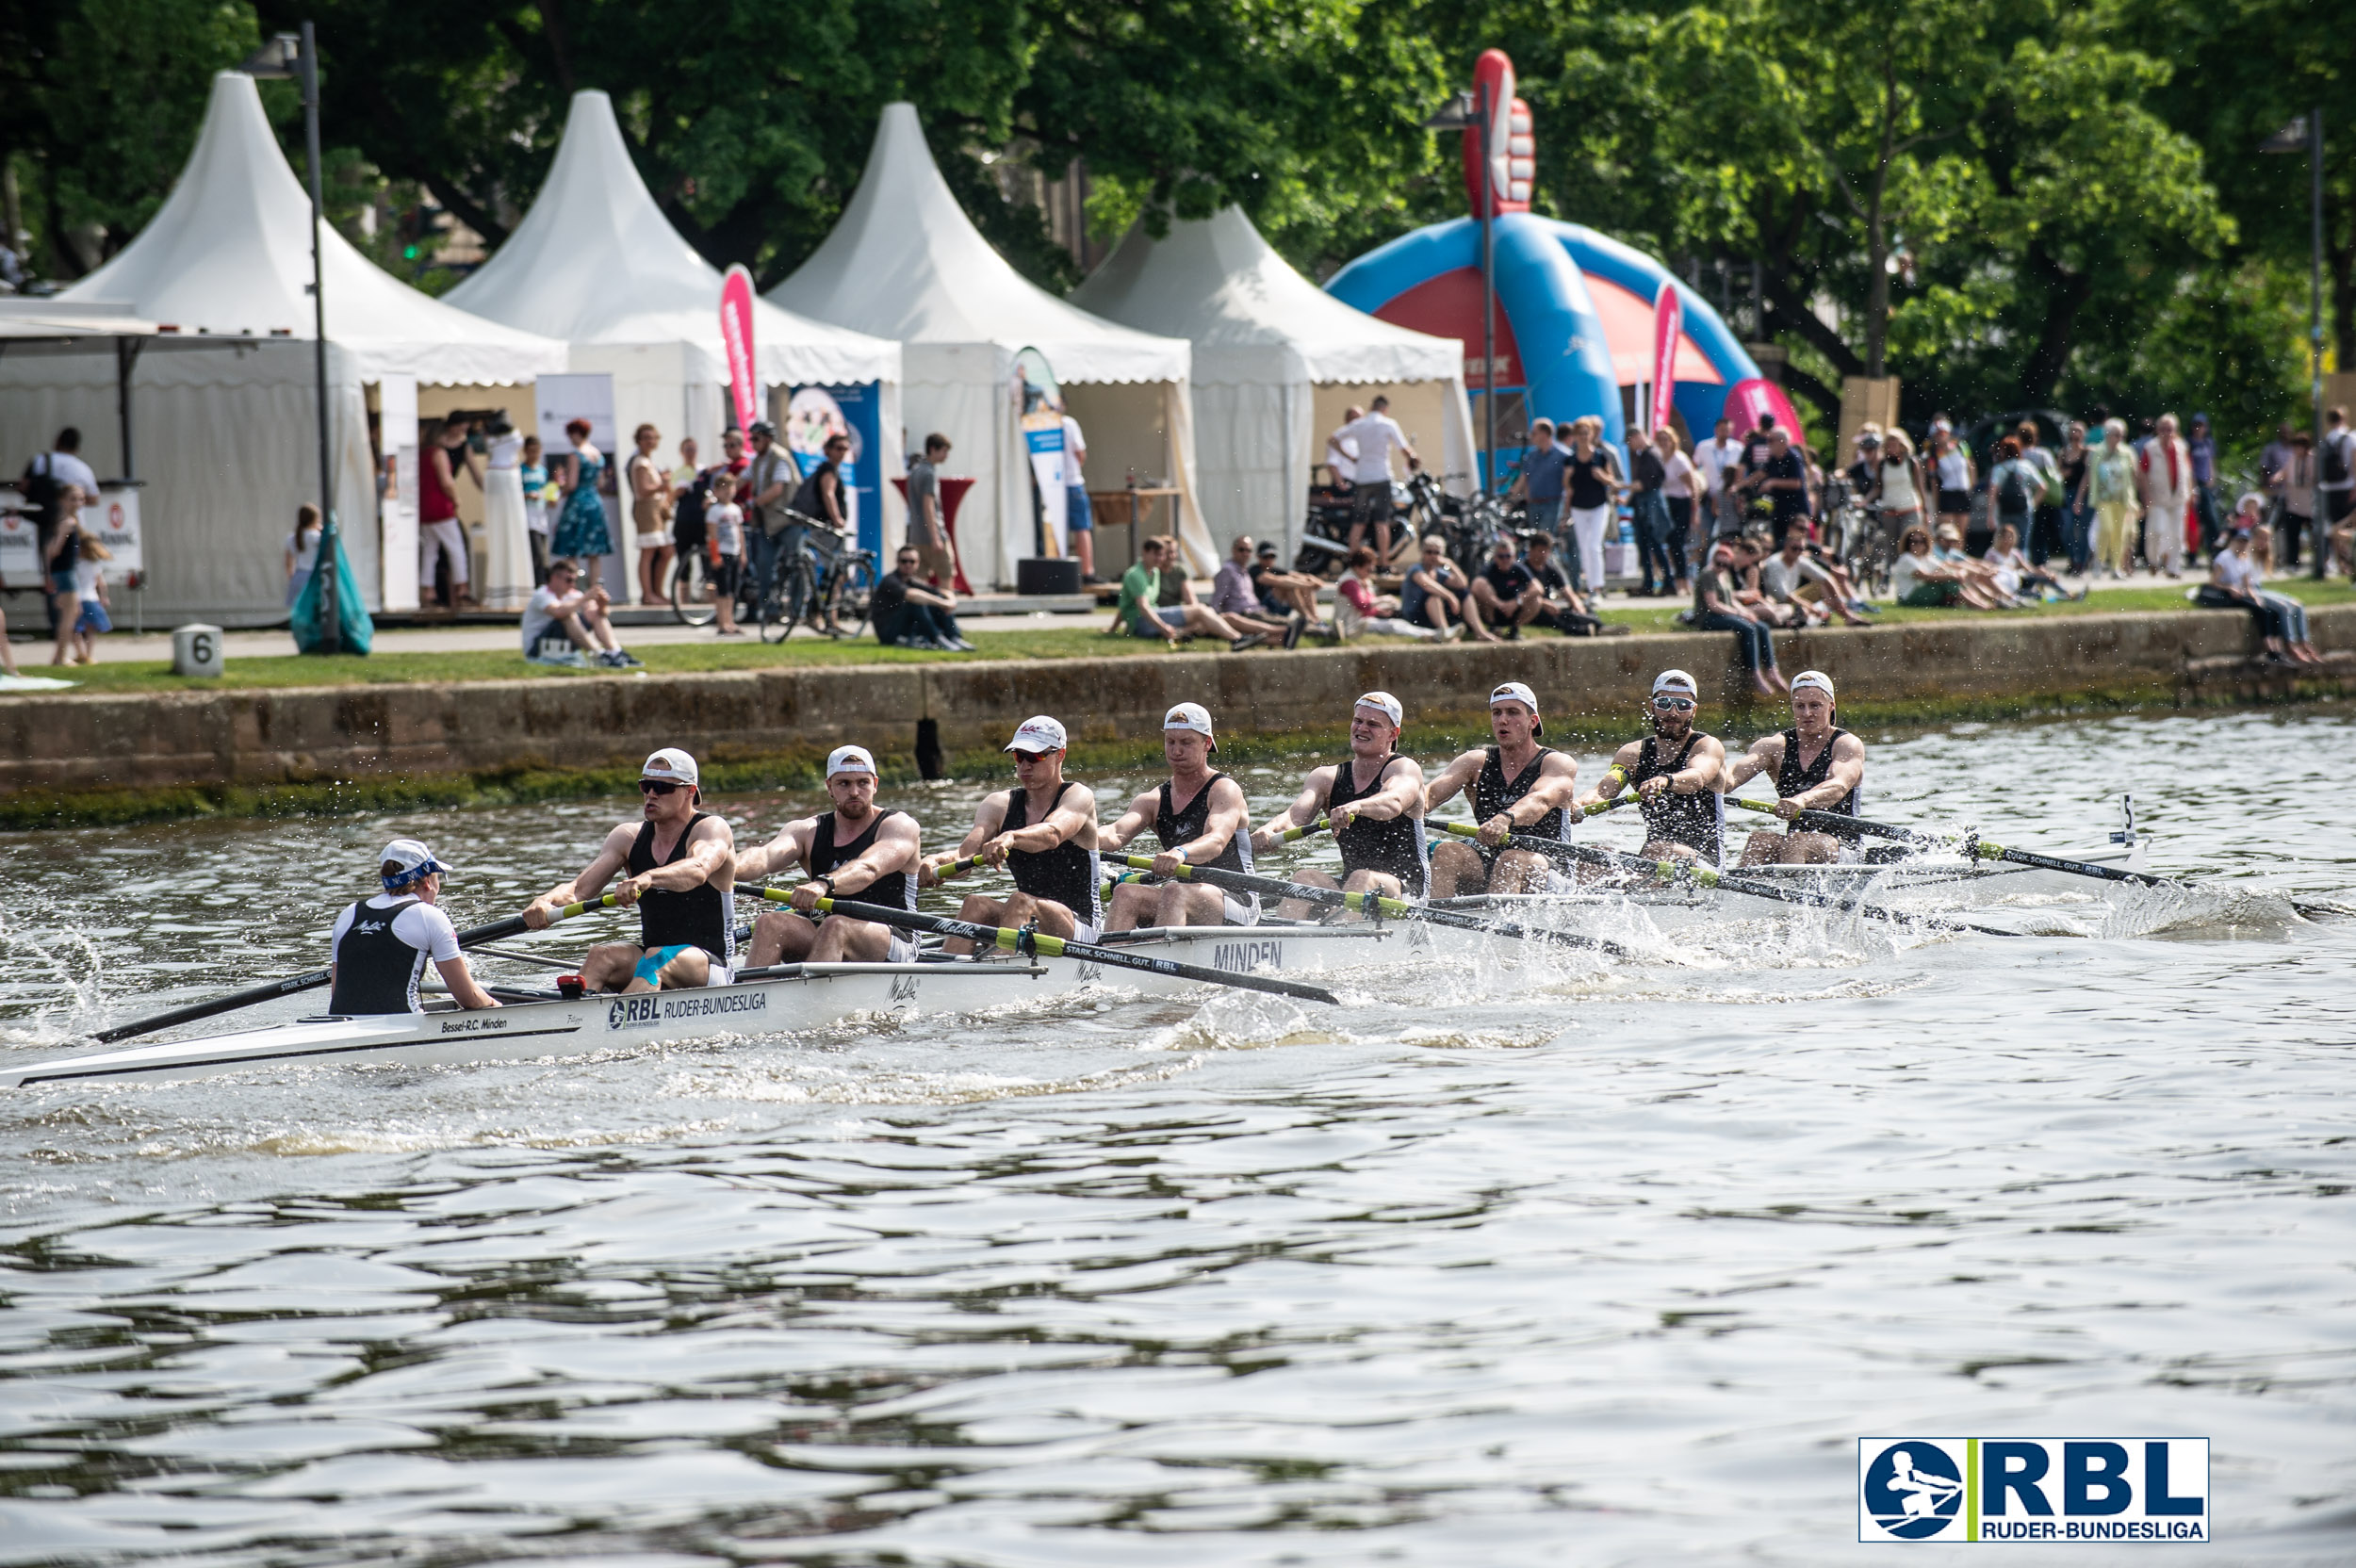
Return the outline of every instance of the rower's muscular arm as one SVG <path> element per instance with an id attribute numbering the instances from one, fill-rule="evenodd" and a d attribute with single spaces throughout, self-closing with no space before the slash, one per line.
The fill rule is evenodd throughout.
<path id="1" fill-rule="evenodd" d="M 791 822 L 768 843 L 737 853 L 734 859 L 734 880 L 756 881 L 776 876 L 805 863 L 810 836 L 815 826 L 815 818 Z"/>
<path id="2" fill-rule="evenodd" d="M 1377 792 L 1328 811 L 1329 821 L 1336 812 L 1371 821 L 1388 821 L 1417 813 L 1423 798 L 1424 780 L 1420 764 L 1409 758 L 1397 758 L 1387 764 L 1380 781 L 1383 786 Z"/>
<path id="3" fill-rule="evenodd" d="M 631 890 L 630 901 L 649 890 L 684 891 L 710 883 L 724 887 L 731 884 L 734 860 L 732 830 L 718 817 L 712 816 L 694 825 L 689 833 L 687 854 L 672 863 L 656 867 L 630 878 L 627 885 Z"/>
<path id="4" fill-rule="evenodd" d="M 1751 778 L 1764 774 L 1771 775 L 1779 770 L 1783 758 L 1784 744 L 1782 733 L 1776 732 L 1757 740 L 1746 753 L 1728 763 L 1722 792 L 1731 794 Z"/>
<path id="5" fill-rule="evenodd" d="M 1834 740 L 1832 751 L 1833 760 L 1826 781 L 1788 799 L 1800 809 L 1823 809 L 1836 805 L 1861 783 L 1865 761 L 1865 745 L 1853 734 L 1845 734 Z"/>
<path id="6" fill-rule="evenodd" d="M 553 923 L 557 911 L 568 905 L 598 896 L 616 873 L 622 870 L 638 830 L 637 825 L 625 823 L 614 826 L 589 865 L 573 879 L 558 885 L 528 906 L 521 915 L 529 929 L 542 929 Z"/>
<path id="7" fill-rule="evenodd" d="M 1330 794 L 1335 770 L 1331 764 L 1314 770 L 1307 776 L 1301 791 L 1284 810 L 1270 818 L 1252 837 L 1254 850 L 1272 850 L 1281 842 L 1279 835 L 1288 828 L 1307 825 L 1316 822 L 1323 810 L 1323 804 Z"/>
<path id="8" fill-rule="evenodd" d="M 1486 760 L 1485 749 L 1474 749 L 1461 754 L 1427 784 L 1424 791 L 1424 806 L 1427 816 L 1459 793 L 1466 792 Z"/>
<path id="9" fill-rule="evenodd" d="M 1540 776 L 1527 793 L 1498 815 L 1511 821 L 1513 830 L 1517 831 L 1534 823 L 1556 808 L 1576 808 L 1577 761 L 1566 753 L 1557 751 L 1546 758 L 1541 764 Z"/>
<path id="10" fill-rule="evenodd" d="M 1182 846 L 1189 864 L 1205 864 L 1220 856 L 1236 834 L 1250 832 L 1248 804 L 1241 789 L 1232 778 L 1219 778 L 1210 786 L 1209 805 L 1203 835 Z"/>
<path id="11" fill-rule="evenodd" d="M 1621 793 L 1641 759 L 1642 742 L 1630 742 L 1620 748 L 1596 788 L 1579 802 L 1582 813 Z"/>
<path id="12" fill-rule="evenodd" d="M 1154 821 L 1158 810 L 1158 790 L 1152 790 L 1138 795 L 1125 813 L 1108 828 L 1100 829 L 1099 847 L 1107 851 L 1123 850 L 1141 832 Z"/>
<path id="13" fill-rule="evenodd" d="M 941 879 L 941 874 L 956 861 L 976 856 L 984 845 L 998 836 L 1012 791 L 1004 791 L 988 795 L 976 810 L 974 824 L 957 846 L 922 858 L 918 867 L 919 885 L 923 888 L 935 887 Z"/>

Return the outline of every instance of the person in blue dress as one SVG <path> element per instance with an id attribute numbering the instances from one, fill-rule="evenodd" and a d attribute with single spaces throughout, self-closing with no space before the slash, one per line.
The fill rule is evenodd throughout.
<path id="1" fill-rule="evenodd" d="M 590 440 L 592 427 L 584 419 L 569 421 L 565 431 L 574 447 L 563 501 L 549 547 L 552 556 L 581 561 L 582 581 L 598 583 L 599 558 L 613 552 L 611 531 L 598 491 L 605 460 Z"/>

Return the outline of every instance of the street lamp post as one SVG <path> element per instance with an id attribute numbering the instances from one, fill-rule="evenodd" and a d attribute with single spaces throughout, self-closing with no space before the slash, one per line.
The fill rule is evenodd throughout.
<path id="1" fill-rule="evenodd" d="M 2311 397 L 2315 459 L 2319 473 L 2324 428 L 2322 282 L 2323 261 L 2323 109 L 2319 104 L 2308 114 L 2296 119 L 2260 145 L 2262 153 L 2308 155 L 2311 167 L 2312 268 L 2311 272 Z M 2330 525 L 2319 494 L 2313 502 L 2314 558 L 2310 575 L 2318 581 L 2328 575 Z"/>
<path id="2" fill-rule="evenodd" d="M 333 505 L 334 493 L 328 369 L 328 346 L 323 286 L 323 216 L 319 87 L 314 23 L 305 20 L 299 35 L 279 34 L 245 62 L 243 71 L 256 78 L 293 79 L 300 83 L 304 112 L 313 278 L 309 288 L 314 300 L 316 410 L 321 529 L 314 575 L 319 584 L 316 652 L 344 652 L 340 622 L 341 570 L 337 521 Z"/>
<path id="3" fill-rule="evenodd" d="M 1422 122 L 1430 131 L 1476 130 L 1479 139 L 1481 245 L 1481 251 L 1484 442 L 1481 461 L 1480 485 L 1484 496 L 1493 490 L 1497 424 L 1495 360 L 1494 214 L 1492 143 L 1493 117 L 1488 83 L 1478 82 L 1476 92 L 1460 90 L 1448 105 Z"/>

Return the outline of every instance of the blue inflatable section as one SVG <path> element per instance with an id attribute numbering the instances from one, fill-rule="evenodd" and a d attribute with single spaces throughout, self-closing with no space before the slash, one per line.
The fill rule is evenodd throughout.
<path id="1" fill-rule="evenodd" d="M 1724 385 L 1679 381 L 1673 395 L 1677 411 L 1696 438 L 1707 436 L 1734 386 L 1760 376 L 1756 363 L 1709 303 L 1653 257 L 1581 225 L 1551 220 L 1536 220 L 1547 225 L 1581 270 L 1615 284 L 1644 299 L 1654 300 L 1664 284 L 1677 289 L 1682 314 L 1682 331 L 1724 380 Z"/>

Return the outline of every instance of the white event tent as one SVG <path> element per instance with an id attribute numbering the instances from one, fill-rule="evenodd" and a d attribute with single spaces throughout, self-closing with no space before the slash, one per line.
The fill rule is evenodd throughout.
<path id="1" fill-rule="evenodd" d="M 1187 338 L 1191 343 L 1201 496 L 1224 527 L 1283 540 L 1286 562 L 1297 551 L 1312 466 L 1324 459 L 1317 388 L 1360 388 L 1355 400 L 1386 389 L 1403 406 L 1402 388 L 1429 384 L 1429 413 L 1440 425 L 1441 450 L 1422 454 L 1460 492 L 1469 487 L 1475 448 L 1460 342 L 1403 329 L 1346 305 L 1297 272 L 1269 246 L 1241 208 L 1231 205 L 1208 220 L 1174 221 L 1162 240 L 1137 225 L 1072 296 L 1074 302 L 1102 316 L 1143 331 Z M 1393 407 L 1415 439 L 1416 419 L 1401 405 Z"/>
<path id="2" fill-rule="evenodd" d="M 270 128 L 252 77 L 219 73 L 196 145 L 170 198 L 129 247 L 60 297 L 113 304 L 161 325 L 129 384 L 137 418 L 149 615 L 199 615 L 248 626 L 285 618 L 282 544 L 294 526 L 296 505 L 318 495 L 310 204 Z M 370 384 L 513 385 L 565 368 L 564 344 L 483 320 L 421 294 L 378 269 L 330 226 L 323 237 L 335 509 L 361 590 L 373 608 L 381 603 L 381 555 L 390 552 L 414 585 L 415 536 L 381 542 L 365 388 Z M 123 466 L 115 427 L 117 368 L 112 353 L 0 357 L 0 440 L 12 454 L 43 448 L 59 426 L 78 425 L 90 434 L 84 454 L 103 472 Z M 236 344 L 204 353 L 170 352 L 172 334 Z"/>
<path id="3" fill-rule="evenodd" d="M 1117 489 L 1124 466 L 1144 482 L 1166 477 L 1180 490 L 1178 533 L 1200 571 L 1216 564 L 1213 543 L 1196 500 L 1188 343 L 1111 323 L 1055 297 L 1023 278 L 987 242 L 961 209 L 932 157 L 912 104 L 893 103 L 884 107 L 861 183 L 835 229 L 803 266 L 766 296 L 781 307 L 902 342 L 907 446 L 912 449 L 936 431 L 954 443 L 946 471 L 976 480 L 957 522 L 961 559 L 973 581 L 1014 582 L 1016 560 L 1033 554 L 1031 509 L 1015 377 L 1015 355 L 1026 347 L 1043 353 L 1088 437 L 1090 489 Z"/>
<path id="4" fill-rule="evenodd" d="M 569 343 L 571 370 L 612 375 L 616 435 L 627 450 L 628 433 L 648 421 L 663 433 L 666 448 L 689 435 L 716 462 L 728 374 L 718 318 L 722 276 L 664 218 L 630 156 L 607 93 L 585 90 L 575 94 L 557 155 L 529 213 L 494 256 L 447 296 L 448 302 L 486 318 Z M 859 460 L 880 462 L 883 539 L 896 542 L 904 505 L 890 480 L 898 475 L 900 349 L 898 343 L 810 319 L 757 300 L 754 312 L 755 372 L 764 387 L 878 383 L 878 425 L 888 451 Z"/>

